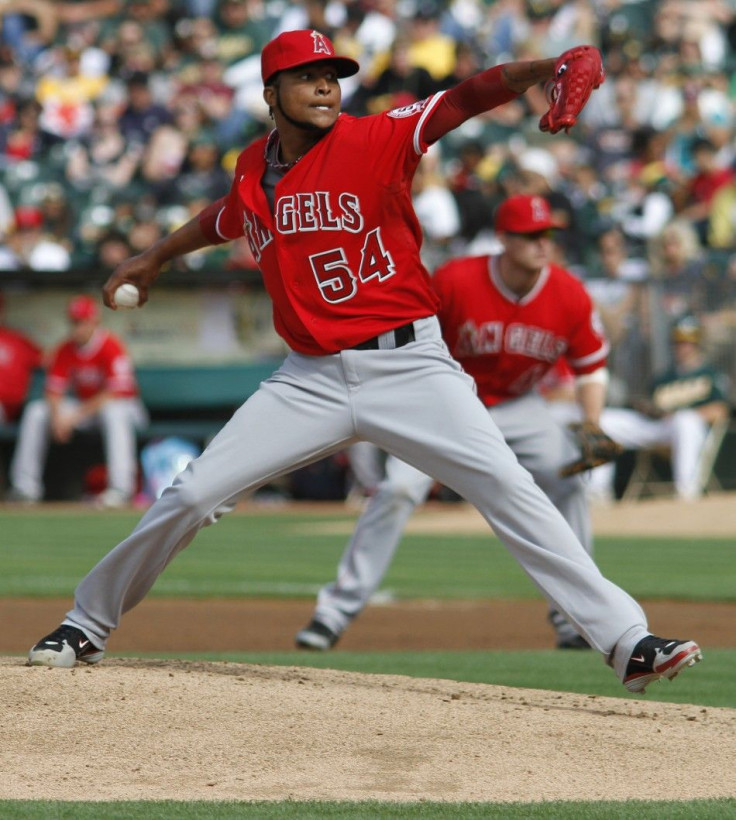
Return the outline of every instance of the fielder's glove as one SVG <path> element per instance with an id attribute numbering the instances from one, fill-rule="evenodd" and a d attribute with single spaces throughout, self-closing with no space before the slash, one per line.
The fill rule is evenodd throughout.
<path id="1" fill-rule="evenodd" d="M 560 469 L 560 477 L 566 477 L 573 476 L 614 460 L 623 453 L 624 449 L 620 444 L 612 439 L 596 424 L 591 421 L 569 425 L 580 449 L 580 456 Z"/>
<path id="2" fill-rule="evenodd" d="M 547 96 L 551 107 L 541 118 L 539 124 L 540 131 L 554 134 L 563 129 L 567 132 L 575 124 L 593 89 L 598 88 L 604 81 L 606 76 L 599 50 L 591 46 L 578 46 L 564 52 L 557 61 L 555 68 L 555 78 L 547 84 Z"/>

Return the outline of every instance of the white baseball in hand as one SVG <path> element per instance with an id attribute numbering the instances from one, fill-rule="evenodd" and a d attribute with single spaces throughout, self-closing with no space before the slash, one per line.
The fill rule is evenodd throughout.
<path id="1" fill-rule="evenodd" d="M 133 308 L 138 307 L 140 295 L 138 288 L 132 284 L 124 283 L 118 287 L 114 293 L 113 298 L 114 303 L 117 307 L 124 308 Z"/>

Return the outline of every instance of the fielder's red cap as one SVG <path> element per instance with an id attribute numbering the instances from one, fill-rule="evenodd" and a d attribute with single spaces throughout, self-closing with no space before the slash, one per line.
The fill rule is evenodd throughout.
<path id="1" fill-rule="evenodd" d="M 99 316 L 99 307 L 96 299 L 87 295 L 81 295 L 72 298 L 68 305 L 67 314 L 69 319 L 76 322 L 83 321 L 96 320 Z"/>
<path id="2" fill-rule="evenodd" d="M 339 78 L 351 76 L 359 72 L 359 64 L 353 59 L 336 55 L 333 44 L 328 37 L 314 30 L 295 30 L 284 32 L 266 45 L 261 54 L 261 72 L 264 85 L 270 81 L 277 72 L 316 62 L 328 61 L 334 64 Z"/>
<path id="3" fill-rule="evenodd" d="M 519 194 L 508 198 L 497 209 L 495 221 L 496 232 L 523 233 L 531 233 L 552 228 L 558 228 L 563 227 L 552 219 L 549 204 L 546 199 L 540 196 L 524 195 Z"/>

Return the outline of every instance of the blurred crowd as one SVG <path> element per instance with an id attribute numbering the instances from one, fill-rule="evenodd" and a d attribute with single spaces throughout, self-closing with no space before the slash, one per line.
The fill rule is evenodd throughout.
<path id="1" fill-rule="evenodd" d="M 559 260 L 588 283 L 614 346 L 612 401 L 623 403 L 646 391 L 652 372 L 667 366 L 669 327 L 682 314 L 695 314 L 704 326 L 708 353 L 729 376 L 736 372 L 736 12 L 733 0 L 217 0 L 5 0 L 0 7 L 0 273 L 26 269 L 56 271 L 90 268 L 103 272 L 177 226 L 227 190 L 236 155 L 248 141 L 270 129 L 259 73 L 260 48 L 282 30 L 311 27 L 329 34 L 338 50 L 360 60 L 362 72 L 342 82 L 345 111 L 360 115 L 411 103 L 491 65 L 513 60 L 555 56 L 578 42 L 601 47 L 609 79 L 591 98 L 578 125 L 567 135 L 541 135 L 536 125 L 547 104 L 543 88 L 532 89 L 516 101 L 464 124 L 431 149 L 416 174 L 415 205 L 426 236 L 424 256 L 430 270 L 453 255 L 486 252 L 495 246 L 491 216 L 500 199 L 518 192 L 543 194 L 566 227 L 559 234 Z M 175 264 L 197 272 L 216 266 L 235 271 L 255 267 L 245 240 L 187 256 Z"/>

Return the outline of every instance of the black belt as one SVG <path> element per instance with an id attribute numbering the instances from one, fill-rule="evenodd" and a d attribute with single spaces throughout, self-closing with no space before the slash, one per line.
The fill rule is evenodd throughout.
<path id="1" fill-rule="evenodd" d="M 387 332 L 393 335 L 393 345 L 385 349 L 391 349 L 401 347 L 411 342 L 415 341 L 415 335 L 414 326 L 411 322 Z M 379 342 L 380 336 L 385 336 L 387 334 L 381 334 L 355 345 L 350 349 L 361 350 L 376 350 L 381 349 Z"/>

